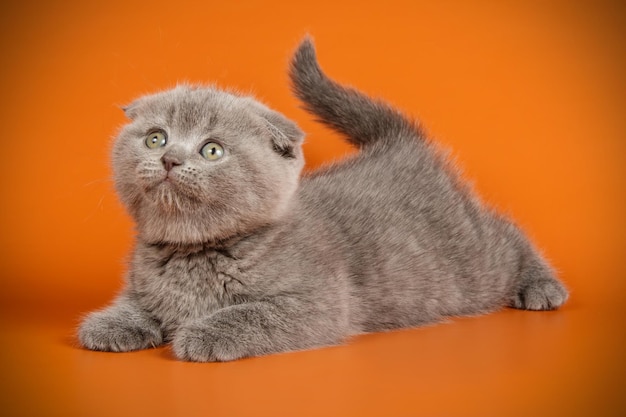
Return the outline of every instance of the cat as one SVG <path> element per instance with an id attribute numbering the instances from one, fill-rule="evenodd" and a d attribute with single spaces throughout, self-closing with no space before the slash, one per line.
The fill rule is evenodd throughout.
<path id="1" fill-rule="evenodd" d="M 569 296 L 551 268 L 516 225 L 479 201 L 436 145 L 427 139 L 418 125 L 387 104 L 330 80 L 320 69 L 312 40 L 307 37 L 299 45 L 290 64 L 290 76 L 295 94 L 320 121 L 342 134 L 359 151 L 356 155 L 301 176 L 304 160 L 301 146 L 304 135 L 295 123 L 251 98 L 209 87 L 187 85 L 139 98 L 123 110 L 131 122 L 121 129 L 113 148 L 113 167 L 116 190 L 136 224 L 136 241 L 123 290 L 110 306 L 87 315 L 77 331 L 82 347 L 100 351 L 132 351 L 171 343 L 176 358 L 189 361 L 222 361 L 339 344 L 352 335 L 430 324 L 449 316 L 478 315 L 507 306 L 527 310 L 557 309 Z"/>

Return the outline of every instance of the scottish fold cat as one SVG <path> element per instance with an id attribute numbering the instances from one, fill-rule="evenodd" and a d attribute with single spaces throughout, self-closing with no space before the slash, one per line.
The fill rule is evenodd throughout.
<path id="1" fill-rule="evenodd" d="M 320 70 L 311 40 L 305 39 L 294 54 L 290 73 L 295 93 L 319 120 L 339 132 L 360 151 L 353 157 L 303 175 L 302 133 L 295 123 L 251 98 L 206 87 L 186 85 L 140 98 L 124 109 L 130 122 L 121 130 L 113 148 L 113 162 L 116 190 L 136 224 L 137 237 L 123 290 L 110 306 L 85 316 L 77 334 L 81 345 L 89 349 L 104 351 L 132 351 L 170 343 L 177 358 L 190 361 L 229 361 L 241 358 L 339 344 L 352 335 L 416 326 L 436 322 L 447 316 L 474 315 L 506 307 L 534 310 L 553 310 L 565 302 L 568 294 L 549 266 L 516 225 L 480 202 L 433 143 L 425 138 L 418 125 L 388 105 L 332 81 Z"/>

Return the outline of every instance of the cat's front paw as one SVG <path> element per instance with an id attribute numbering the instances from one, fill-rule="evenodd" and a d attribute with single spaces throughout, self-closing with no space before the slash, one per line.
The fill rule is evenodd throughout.
<path id="1" fill-rule="evenodd" d="M 78 332 L 78 338 L 81 345 L 87 349 L 101 351 L 123 352 L 155 347 L 163 343 L 161 331 L 156 324 L 148 320 L 137 320 L 119 313 L 117 314 L 105 310 L 92 313 L 87 316 L 80 326 Z"/>
<path id="2" fill-rule="evenodd" d="M 236 335 L 228 329 L 219 329 L 213 326 L 209 326 L 198 324 L 193 324 L 183 327 L 178 330 L 173 340 L 172 345 L 175 355 L 182 360 L 197 362 L 213 362 L 230 361 L 242 358 L 248 356 L 245 351 L 242 341 L 238 341 Z"/>

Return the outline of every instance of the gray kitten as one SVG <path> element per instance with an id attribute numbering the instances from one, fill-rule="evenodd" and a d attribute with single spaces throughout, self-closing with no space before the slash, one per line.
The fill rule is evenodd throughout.
<path id="1" fill-rule="evenodd" d="M 124 110 L 131 121 L 119 134 L 113 152 L 116 189 L 137 225 L 137 240 L 124 289 L 111 306 L 87 315 L 78 332 L 80 343 L 89 350 L 128 351 L 172 343 L 177 358 L 193 361 L 220 361 L 339 344 L 351 335 L 434 323 L 446 316 L 475 315 L 507 306 L 532 310 L 551 310 L 564 303 L 568 294 L 542 257 L 514 224 L 480 203 L 433 144 L 426 140 L 418 127 L 393 108 L 328 79 L 318 67 L 312 42 L 307 39 L 298 47 L 290 67 L 294 91 L 311 113 L 344 136 L 361 151 L 355 157 L 298 178 L 304 163 L 301 147 L 303 134 L 293 122 L 252 99 L 208 88 L 184 86 L 138 99 Z"/>

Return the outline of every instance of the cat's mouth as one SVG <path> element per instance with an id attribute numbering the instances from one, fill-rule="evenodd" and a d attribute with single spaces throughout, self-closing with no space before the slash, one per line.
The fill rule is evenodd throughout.
<path id="1" fill-rule="evenodd" d="M 162 180 L 164 182 L 177 182 L 178 178 L 177 172 L 174 170 L 166 170 L 164 174 L 164 176 Z"/>
<path id="2" fill-rule="evenodd" d="M 144 191 L 149 200 L 158 207 L 167 211 L 175 210 L 180 211 L 188 210 L 201 202 L 194 190 L 193 185 L 189 184 L 170 171 L 160 177 L 150 184 L 145 185 Z"/>
<path id="3" fill-rule="evenodd" d="M 180 184 L 180 181 L 172 171 L 166 171 L 166 172 L 154 179 L 152 183 L 147 185 L 146 188 L 148 190 L 155 188 L 162 187 L 166 187 L 179 188 Z"/>

